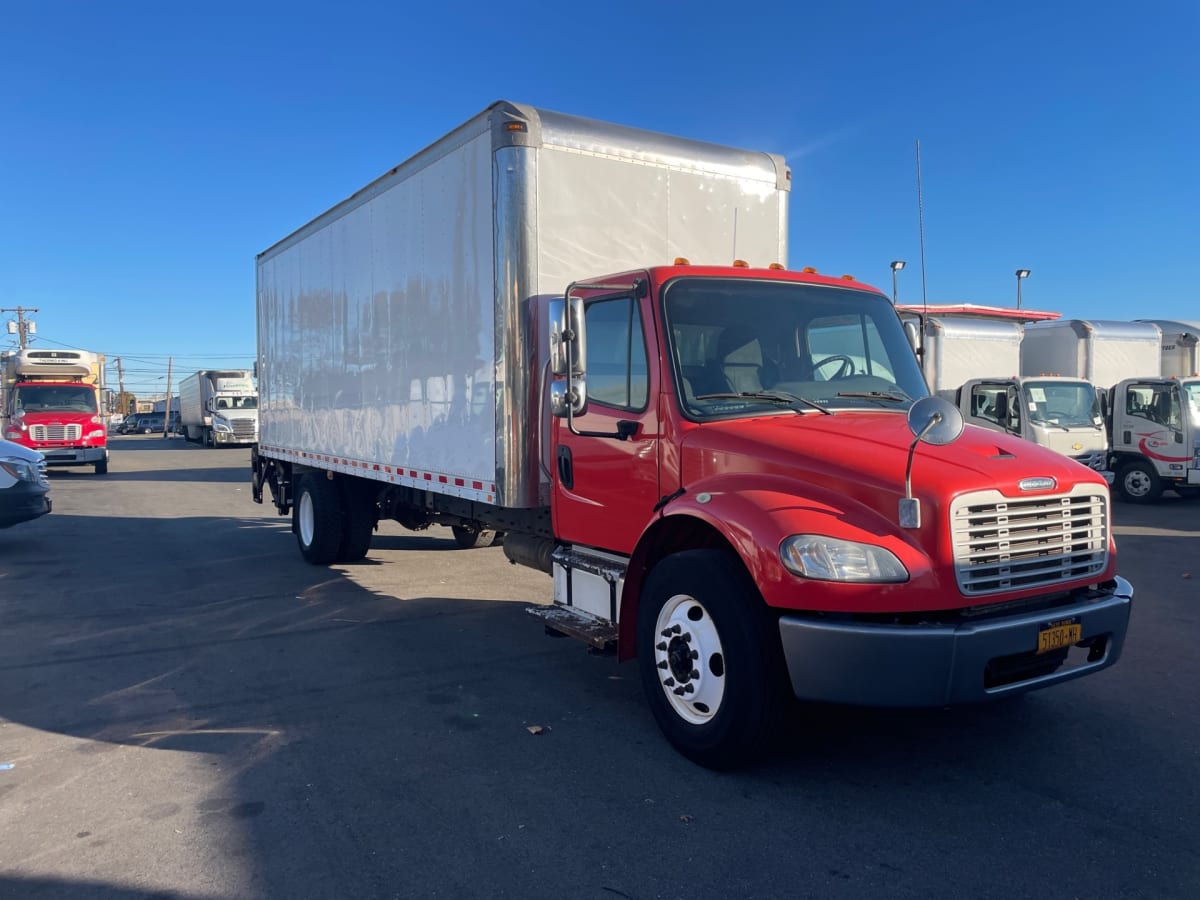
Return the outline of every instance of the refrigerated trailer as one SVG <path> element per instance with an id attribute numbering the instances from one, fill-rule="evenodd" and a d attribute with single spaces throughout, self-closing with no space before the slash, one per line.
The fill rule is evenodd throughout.
<path id="1" fill-rule="evenodd" d="M 1107 487 L 1100 475 L 1025 440 L 964 427 L 956 408 L 929 394 L 895 311 L 885 294 L 852 278 L 786 269 L 789 173 L 783 158 L 499 102 L 260 254 L 256 260 L 261 440 L 252 453 L 253 496 L 289 516 L 301 555 L 319 566 L 362 559 L 381 518 L 415 529 L 446 523 L 466 546 L 500 531 L 507 558 L 552 576 L 553 604 L 530 606 L 544 626 L 636 661 L 657 723 L 676 749 L 704 766 L 729 767 L 753 755 L 774 733 L 788 694 L 812 700 L 905 706 L 975 703 L 1097 672 L 1118 660 L 1132 603 L 1132 587 L 1117 575 Z"/>

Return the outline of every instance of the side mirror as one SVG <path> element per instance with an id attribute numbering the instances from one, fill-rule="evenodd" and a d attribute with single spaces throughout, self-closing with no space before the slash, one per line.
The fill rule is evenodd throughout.
<path id="1" fill-rule="evenodd" d="M 586 346 L 584 305 L 582 299 L 577 297 L 568 297 L 551 301 L 548 305 L 550 361 L 552 374 L 563 376 L 583 375 L 586 370 Z"/>
<path id="2" fill-rule="evenodd" d="M 916 447 L 922 442 L 937 446 L 951 443 L 961 437 L 965 421 L 961 412 L 956 406 L 937 396 L 929 396 L 919 400 L 910 407 L 907 416 L 907 423 L 915 439 L 909 449 L 905 479 L 906 496 L 899 501 L 898 519 L 901 527 L 909 529 L 921 528 L 921 509 L 919 499 L 913 497 L 911 486 L 911 472 Z"/>
<path id="3" fill-rule="evenodd" d="M 550 410 L 552 415 L 558 418 L 565 418 L 569 416 L 581 416 L 585 414 L 587 409 L 586 379 L 582 375 L 567 381 L 555 381 L 550 386 L 549 394 Z"/>

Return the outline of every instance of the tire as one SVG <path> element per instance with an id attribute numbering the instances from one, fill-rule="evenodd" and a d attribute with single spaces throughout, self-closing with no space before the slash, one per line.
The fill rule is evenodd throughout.
<path id="1" fill-rule="evenodd" d="M 335 483 L 327 478 L 323 472 L 306 475 L 301 479 L 293 511 L 293 528 L 301 554 L 307 562 L 316 565 L 327 565 L 337 560 L 342 543 L 344 514 L 341 493 Z"/>
<path id="2" fill-rule="evenodd" d="M 477 549 L 491 546 L 496 539 L 498 533 L 494 530 L 480 529 L 471 526 L 453 525 L 452 530 L 455 540 L 461 549 Z"/>
<path id="3" fill-rule="evenodd" d="M 374 486 L 352 480 L 346 482 L 343 503 L 344 512 L 342 537 L 336 556 L 336 562 L 356 562 L 362 560 L 368 554 L 378 515 L 375 502 L 376 492 Z"/>
<path id="4" fill-rule="evenodd" d="M 96 475 L 104 475 L 108 473 L 108 459 L 106 458 L 94 464 L 94 471 Z"/>
<path id="5" fill-rule="evenodd" d="M 1162 482 L 1152 465 L 1144 461 L 1134 460 L 1121 467 L 1116 475 L 1116 483 L 1122 498 L 1130 503 L 1148 503 L 1156 501 L 1161 495 L 1163 488 Z"/>
<path id="6" fill-rule="evenodd" d="M 754 760 L 766 749 L 784 710 L 784 668 L 777 626 L 739 560 L 727 552 L 695 549 L 670 556 L 653 568 L 642 593 L 638 613 L 638 663 L 647 700 L 663 735 L 682 755 L 707 768 L 725 770 Z"/>

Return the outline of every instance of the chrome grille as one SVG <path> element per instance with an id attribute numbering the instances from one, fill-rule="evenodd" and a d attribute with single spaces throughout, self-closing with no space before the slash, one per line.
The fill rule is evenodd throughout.
<path id="1" fill-rule="evenodd" d="M 61 424 L 34 424 L 29 427 L 30 438 L 35 441 L 75 441 L 80 439 L 82 432 L 82 426 L 78 424 L 65 425 Z"/>
<path id="2" fill-rule="evenodd" d="M 1013 499 L 991 490 L 962 496 L 951 503 L 951 526 L 956 576 L 959 588 L 966 595 L 972 596 L 1049 585 L 1101 573 L 1107 564 L 1109 517 L 1109 500 L 1105 490 L 1093 485 L 1080 485 L 1068 494 Z"/>
<path id="3" fill-rule="evenodd" d="M 239 438 L 253 440 L 257 438 L 257 423 L 256 419 L 238 418 L 236 419 L 230 419 L 231 428 L 235 436 Z"/>

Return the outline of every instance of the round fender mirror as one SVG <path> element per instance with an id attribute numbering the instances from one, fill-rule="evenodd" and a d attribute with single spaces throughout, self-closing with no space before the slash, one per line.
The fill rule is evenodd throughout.
<path id="1" fill-rule="evenodd" d="M 941 397 L 929 396 L 916 401 L 910 408 L 907 415 L 908 426 L 917 439 L 933 445 L 943 445 L 951 443 L 959 438 L 964 428 L 964 419 L 958 408 Z"/>

